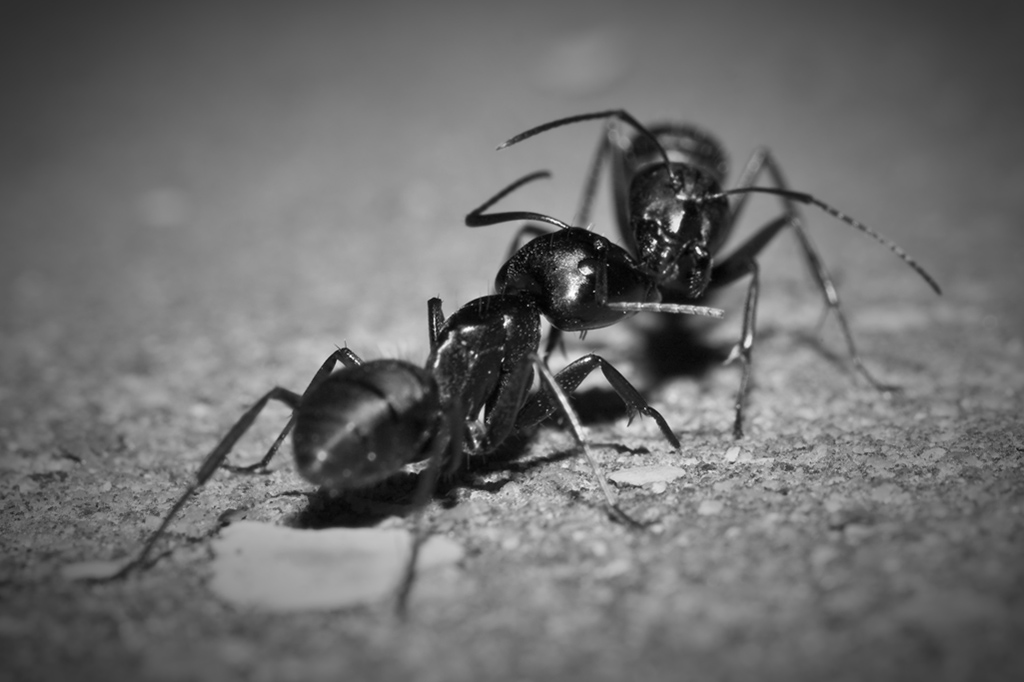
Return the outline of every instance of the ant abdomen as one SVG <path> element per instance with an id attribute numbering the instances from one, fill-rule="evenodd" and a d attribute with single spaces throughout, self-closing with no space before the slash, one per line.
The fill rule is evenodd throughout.
<path id="1" fill-rule="evenodd" d="M 436 384 L 431 374 L 422 368 L 400 360 L 377 360 L 335 372 L 314 388 L 303 400 L 297 412 L 293 441 L 295 460 L 299 473 L 311 482 L 333 490 L 346 490 L 364 488 L 388 478 L 408 463 L 423 459 L 436 432 L 441 406 Z"/>

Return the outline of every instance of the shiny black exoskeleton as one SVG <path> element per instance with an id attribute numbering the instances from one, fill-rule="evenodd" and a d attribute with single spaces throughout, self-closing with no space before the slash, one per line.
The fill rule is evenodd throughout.
<path id="1" fill-rule="evenodd" d="M 625 110 L 612 110 L 568 117 L 537 126 L 506 141 L 499 150 L 556 127 L 599 118 L 608 121 L 587 176 L 577 221 L 586 225 L 603 161 L 610 156 L 613 197 L 619 228 L 649 282 L 670 302 L 697 302 L 709 292 L 747 276 L 751 277 L 745 304 L 741 336 L 728 359 L 742 362 L 742 378 L 735 405 L 734 437 L 743 436 L 743 407 L 749 381 L 759 289 L 757 255 L 785 227 L 792 229 L 829 310 L 835 314 L 854 366 L 874 386 L 884 391 L 893 389 L 873 377 L 859 357 L 833 281 L 805 228 L 798 204 L 811 204 L 880 241 L 916 271 L 938 293 L 942 293 L 934 279 L 897 245 L 855 220 L 810 195 L 790 190 L 774 157 L 765 147 L 754 152 L 740 176 L 735 189 L 722 190 L 729 169 L 723 148 L 711 135 L 691 126 L 673 123 L 644 127 Z M 779 196 L 783 214 L 766 224 L 724 259 L 717 259 L 752 192 Z M 766 173 L 775 187 L 753 186 L 762 173 Z M 636 133 L 627 136 L 614 125 L 617 120 L 628 124 Z"/>
<path id="2" fill-rule="evenodd" d="M 549 354 L 563 332 L 583 332 L 612 325 L 640 312 L 654 312 L 722 317 L 723 313 L 720 309 L 681 303 L 662 303 L 657 283 L 627 251 L 604 237 L 587 229 L 571 226 L 555 218 L 540 213 L 520 211 L 485 213 L 493 204 L 522 185 L 537 179 L 551 177 L 547 171 L 538 171 L 520 178 L 466 216 L 466 226 L 477 227 L 519 220 L 543 221 L 562 229 L 552 232 L 533 224 L 521 228 L 519 235 L 532 234 L 537 236 L 512 252 L 495 279 L 496 290 L 502 294 L 529 294 L 553 328 L 545 351 Z"/>
<path id="3" fill-rule="evenodd" d="M 326 359 L 302 395 L 276 386 L 249 408 L 203 461 L 192 484 L 182 494 L 138 554 L 118 575 L 145 564 L 155 544 L 185 503 L 222 466 L 241 472 L 264 471 L 290 431 L 297 470 L 305 479 L 326 489 L 342 492 L 367 488 L 393 475 L 407 464 L 429 460 L 416 497 L 418 505 L 425 503 L 442 471 L 453 472 L 463 457 L 491 453 L 513 433 L 536 424 L 553 412 L 560 412 L 594 472 L 610 514 L 619 521 L 634 523 L 616 507 L 613 495 L 589 450 L 579 421 L 567 397 L 591 373 L 599 368 L 626 406 L 630 419 L 638 413 L 653 417 L 665 437 L 676 449 L 681 444 L 660 413 L 653 409 L 617 370 L 601 357 L 589 354 L 553 374 L 538 355 L 543 296 L 524 290 L 476 298 L 445 319 L 439 298 L 428 302 L 430 354 L 423 368 L 401 360 L 386 359 L 364 362 L 349 349 L 339 349 Z M 278 401 L 294 409 L 291 418 L 260 463 L 246 467 L 228 467 L 225 459 L 270 401 Z M 574 261 L 571 268 L 563 267 L 549 274 L 557 282 L 557 271 L 572 279 L 579 291 L 605 291 L 606 274 L 617 271 L 604 265 L 580 269 Z M 402 594 L 407 592 L 418 546 L 416 542 Z M 541 377 L 542 389 L 530 394 L 535 370 Z M 614 300 L 628 311 L 630 300 Z"/>

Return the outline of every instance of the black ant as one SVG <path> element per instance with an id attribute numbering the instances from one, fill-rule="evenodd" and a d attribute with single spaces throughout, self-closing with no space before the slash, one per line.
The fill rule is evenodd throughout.
<path id="1" fill-rule="evenodd" d="M 722 310 L 681 303 L 663 303 L 655 282 L 627 251 L 604 237 L 587 229 L 571 226 L 555 218 L 535 212 L 517 211 L 484 214 L 486 210 L 513 191 L 529 182 L 550 176 L 549 171 L 536 171 L 515 181 L 468 214 L 465 219 L 466 226 L 478 227 L 520 220 L 531 220 L 548 223 L 562 229 L 554 233 L 535 225 L 527 225 L 520 229 L 508 259 L 501 267 L 495 281 L 496 290 L 502 294 L 529 294 L 552 325 L 544 356 L 549 355 L 563 332 L 582 332 L 609 326 L 640 312 L 654 312 L 722 317 Z M 520 247 L 517 242 L 526 234 L 538 235 Z"/>
<path id="2" fill-rule="evenodd" d="M 610 516 L 621 523 L 639 525 L 619 508 L 601 470 L 592 457 L 579 420 L 567 396 L 598 367 L 624 403 L 631 419 L 637 412 L 653 417 L 666 439 L 677 449 L 681 444 L 664 419 L 613 366 L 597 355 L 586 355 L 554 375 L 538 355 L 542 305 L 535 293 L 520 291 L 474 299 L 445 320 L 440 299 L 428 301 L 430 354 L 423 368 L 394 358 L 364 362 L 348 348 L 338 349 L 325 360 L 302 395 L 276 386 L 249 408 L 205 458 L 192 481 L 147 540 L 138 555 L 112 577 L 116 578 L 146 564 L 154 547 L 183 506 L 222 466 L 238 472 L 264 472 L 290 431 L 297 470 L 308 481 L 335 492 L 362 490 L 393 476 L 407 464 L 426 461 L 414 498 L 414 507 L 424 507 L 442 474 L 453 475 L 464 457 L 492 453 L 515 432 L 532 426 L 559 410 L 597 480 Z M 225 464 L 230 452 L 270 401 L 282 402 L 294 412 L 264 457 L 254 465 L 236 468 Z M 574 277 L 586 269 L 582 290 L 592 293 L 577 299 L 583 304 L 595 295 L 606 301 L 605 283 L 618 281 L 619 263 L 597 259 L 582 269 L 575 260 L 565 274 Z M 398 599 L 399 611 L 403 610 L 412 579 L 421 537 L 417 533 Z M 636 309 L 719 315 L 723 312 L 698 306 L 651 306 L 639 301 Z M 541 376 L 542 390 L 530 394 L 534 371 Z M 613 294 L 611 304 L 631 311 L 630 303 Z"/>
<path id="3" fill-rule="evenodd" d="M 783 228 L 790 227 L 798 238 L 801 249 L 828 307 L 836 316 L 855 368 L 877 390 L 888 391 L 896 389 L 877 380 L 866 368 L 857 351 L 833 281 L 806 230 L 797 204 L 811 204 L 878 240 L 914 269 L 936 293 L 942 294 L 938 283 L 900 247 L 871 229 L 811 195 L 789 189 L 779 165 L 767 148 L 756 149 L 740 175 L 735 189 L 722 190 L 729 167 L 721 144 L 707 133 L 689 125 L 670 123 L 645 127 L 625 110 L 610 110 L 562 118 L 533 128 L 507 140 L 499 150 L 550 129 L 587 120 L 607 119 L 605 129 L 587 175 L 577 222 L 587 224 L 603 161 L 610 153 L 613 197 L 619 228 L 650 285 L 658 289 L 665 300 L 673 302 L 697 302 L 709 292 L 750 274 L 751 278 L 745 302 L 741 336 L 726 362 L 738 360 L 742 363 L 742 378 L 735 405 L 734 438 L 743 437 L 743 407 L 748 387 L 759 289 L 757 255 Z M 769 222 L 722 260 L 714 261 L 728 239 L 751 193 L 778 195 L 783 207 L 782 215 Z M 619 134 L 614 121 L 624 122 L 637 132 L 631 136 Z M 753 186 L 760 174 L 766 173 L 775 187 Z"/>

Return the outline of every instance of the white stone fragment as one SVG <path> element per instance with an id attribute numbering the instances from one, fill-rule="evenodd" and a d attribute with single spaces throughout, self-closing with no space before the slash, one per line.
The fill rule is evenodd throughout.
<path id="1" fill-rule="evenodd" d="M 214 573 L 210 587 L 219 597 L 233 604 L 280 612 L 336 609 L 377 602 L 394 595 L 405 570 L 411 547 L 411 534 L 403 529 L 345 528 L 306 530 L 244 521 L 227 526 L 214 543 Z M 464 551 L 460 545 L 442 536 L 430 536 L 421 547 L 416 569 L 418 575 L 430 570 L 454 564 L 462 558 Z"/>
<path id="2" fill-rule="evenodd" d="M 613 482 L 620 485 L 642 486 L 659 482 L 666 483 L 686 475 L 687 471 L 678 467 L 665 465 L 654 465 L 629 468 L 613 472 L 607 477 Z"/>

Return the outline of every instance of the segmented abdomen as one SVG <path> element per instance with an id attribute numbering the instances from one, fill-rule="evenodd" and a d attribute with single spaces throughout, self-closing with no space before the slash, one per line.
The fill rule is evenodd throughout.
<path id="1" fill-rule="evenodd" d="M 299 407 L 293 437 L 293 444 L 297 470 L 307 480 L 327 488 L 345 490 L 367 487 L 385 479 L 407 464 L 424 458 L 441 422 L 441 408 L 435 381 L 429 372 L 412 364 L 396 360 L 379 360 L 337 371 L 312 390 Z"/>

